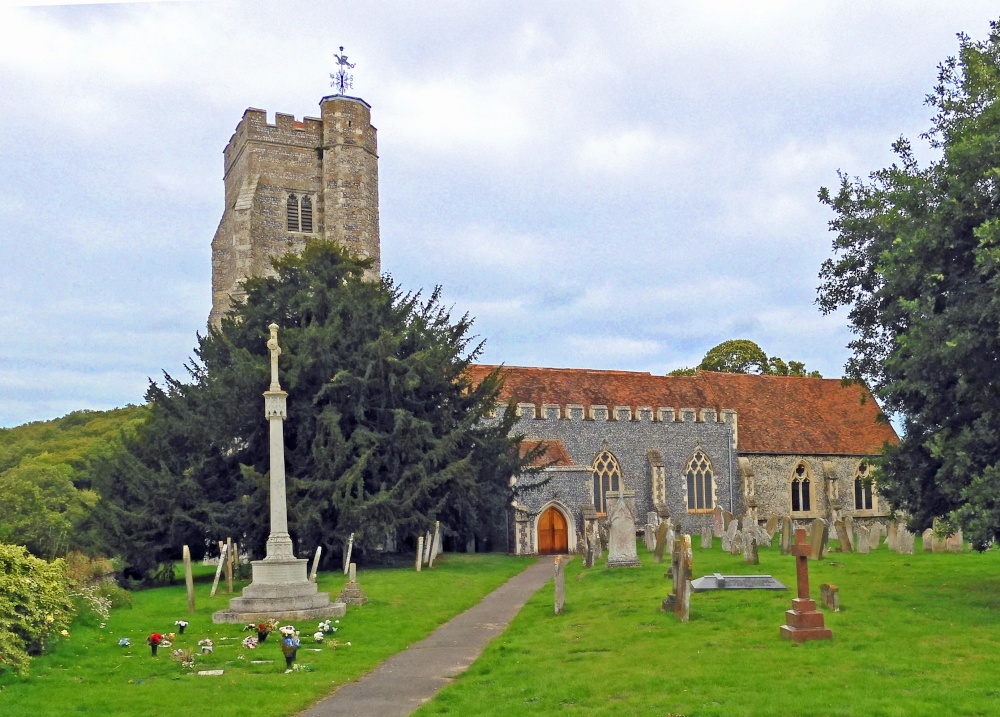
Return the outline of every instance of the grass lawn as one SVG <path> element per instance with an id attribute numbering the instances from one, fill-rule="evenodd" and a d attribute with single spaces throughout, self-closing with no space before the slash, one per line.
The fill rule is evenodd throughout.
<path id="1" fill-rule="evenodd" d="M 188 615 L 184 585 L 136 592 L 134 607 L 115 610 L 103 630 L 96 621 L 77 619 L 68 638 L 34 661 L 27 677 L 0 676 L 0 714 L 4 717 L 39 717 L 84 714 L 105 716 L 207 714 L 213 717 L 293 715 L 423 637 L 531 564 L 533 560 L 494 554 L 447 554 L 419 574 L 411 569 L 358 570 L 358 581 L 370 599 L 365 606 L 349 607 L 347 616 L 340 619 L 336 650 L 310 641 L 317 623 L 297 623 L 303 641 L 296 662 L 314 669 L 287 674 L 275 634 L 254 651 L 241 648 L 241 639 L 251 634 L 238 625 L 212 625 L 211 613 L 227 606 L 230 597 L 223 584 L 214 598 L 209 598 L 213 569 L 200 566 L 196 592 L 197 613 Z M 199 676 L 184 669 L 169 656 L 174 647 L 197 650 L 197 641 L 209 637 L 216 643 L 213 655 L 197 656 L 195 670 L 225 669 L 222 677 Z M 173 648 L 162 648 L 154 659 L 144 639 L 152 632 L 175 632 L 174 621 L 182 619 L 190 621 L 185 633 L 176 637 Z M 342 574 L 328 573 L 319 575 L 319 588 L 336 597 L 347 582 Z M 120 637 L 130 637 L 131 648 L 117 647 Z M 251 660 L 273 660 L 264 664 L 251 664 Z M 244 586 L 237 584 L 235 594 Z"/>
<path id="2" fill-rule="evenodd" d="M 694 575 L 770 573 L 790 588 L 787 592 L 716 591 L 692 595 L 690 623 L 658 610 L 671 585 L 663 576 L 668 564 L 657 564 L 640 543 L 641 569 L 584 569 L 578 557 L 567 566 L 565 614 L 554 617 L 551 582 L 531 599 L 511 625 L 466 673 L 415 714 L 420 715 L 518 715 L 527 714 L 739 716 L 890 715 L 1000 715 L 1000 552 L 953 554 L 920 553 L 903 557 L 883 547 L 870 555 L 832 554 L 821 562 L 809 561 L 811 596 L 819 602 L 819 584 L 830 582 L 840 587 L 841 613 L 823 611 L 834 640 L 796 645 L 779 638 L 779 628 L 795 594 L 794 559 L 775 548 L 761 549 L 759 566 L 745 566 L 741 557 L 723 554 L 716 539 L 714 550 L 700 549 L 700 538 L 694 538 Z"/>

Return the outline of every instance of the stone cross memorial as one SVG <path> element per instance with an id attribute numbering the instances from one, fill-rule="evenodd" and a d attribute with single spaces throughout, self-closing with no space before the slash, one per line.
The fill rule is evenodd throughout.
<path id="1" fill-rule="evenodd" d="M 810 547 L 806 540 L 806 530 L 801 528 L 795 531 L 796 542 L 790 549 L 796 560 L 797 597 L 793 599 L 793 606 L 791 610 L 786 611 L 786 624 L 781 626 L 780 631 L 781 637 L 796 642 L 831 639 L 833 633 L 824 626 L 824 615 L 816 609 L 816 602 L 809 597 L 808 566 L 808 558 L 810 554 Z"/>
<path id="2" fill-rule="evenodd" d="M 278 325 L 272 323 L 269 327 L 270 337 L 266 344 L 270 353 L 271 381 L 269 388 L 264 394 L 265 416 L 269 424 L 270 474 L 270 532 L 266 544 L 266 554 L 263 560 L 251 561 L 252 581 L 244 589 L 241 596 L 231 599 L 229 609 L 213 613 L 213 623 L 239 623 L 260 622 L 272 619 L 283 621 L 310 620 L 346 615 L 346 604 L 331 601 L 327 593 L 318 592 L 317 585 L 308 579 L 306 559 L 299 559 L 294 556 L 292 541 L 287 528 L 283 425 L 286 414 L 286 393 L 281 389 L 278 374 L 278 358 L 281 352 L 277 339 Z"/>

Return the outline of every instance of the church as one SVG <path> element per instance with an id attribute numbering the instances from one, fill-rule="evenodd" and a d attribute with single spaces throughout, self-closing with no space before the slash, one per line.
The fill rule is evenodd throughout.
<path id="1" fill-rule="evenodd" d="M 835 379 L 700 372 L 693 376 L 657 376 L 642 372 L 506 366 L 503 400 L 517 406 L 517 431 L 545 449 L 536 473 L 513 477 L 518 496 L 510 508 L 507 551 L 519 554 L 576 552 L 591 526 L 607 515 L 607 492 L 625 491 L 640 526 L 649 513 L 671 518 L 686 533 L 699 533 L 716 508 L 762 521 L 775 514 L 801 521 L 852 516 L 858 522 L 888 515 L 868 477 L 868 462 L 898 438 L 865 387 Z M 242 298 L 241 281 L 271 272 L 271 258 L 300 250 L 312 239 L 333 240 L 356 254 L 374 259 L 373 279 L 380 270 L 377 134 L 367 101 L 341 93 L 322 98 L 318 118 L 276 114 L 272 124 L 263 110 L 248 108 L 224 151 L 225 209 L 212 244 L 212 308 L 208 323 L 217 326 L 231 305 Z M 495 367 L 472 366 L 473 382 Z"/>

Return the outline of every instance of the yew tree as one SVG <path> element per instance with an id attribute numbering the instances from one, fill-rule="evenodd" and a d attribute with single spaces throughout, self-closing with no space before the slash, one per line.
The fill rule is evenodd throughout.
<path id="1" fill-rule="evenodd" d="M 837 190 L 820 189 L 820 201 L 833 209 L 834 256 L 822 264 L 819 303 L 824 313 L 847 307 L 854 336 L 846 374 L 873 387 L 888 412 L 898 415 L 905 433 L 898 447 L 887 447 L 878 477 L 880 495 L 910 516 L 911 528 L 925 528 L 939 515 L 980 547 L 1000 536 L 1000 101 L 1000 24 L 992 22 L 989 37 L 979 43 L 959 34 L 959 53 L 939 66 L 938 82 L 925 101 L 935 111 L 925 138 L 934 158 L 922 167 L 909 140 L 901 137 L 894 145 L 897 161 L 863 179 L 841 175 Z"/>
<path id="2" fill-rule="evenodd" d="M 208 538 L 246 535 L 245 542 L 259 558 L 268 532 L 268 425 L 264 417 L 262 393 L 269 385 L 268 324 L 279 324 L 281 386 L 288 394 L 284 434 L 290 532 L 301 555 L 321 546 L 329 560 L 351 532 L 358 551 L 373 549 L 392 537 L 404 544 L 439 520 L 457 540 L 503 535 L 510 477 L 520 469 L 519 437 L 510 435 L 515 411 L 502 420 L 485 420 L 497 403 L 502 382 L 497 371 L 473 386 L 465 372 L 482 348 L 470 335 L 470 317 L 453 318 L 435 291 L 428 296 L 403 291 L 388 276 L 374 282 L 362 278 L 370 262 L 348 255 L 332 243 L 314 242 L 300 255 L 291 255 L 275 262 L 275 276 L 247 280 L 245 300 L 198 342 L 186 382 L 167 375 L 162 385 L 151 384 L 147 394 L 152 416 L 128 443 L 126 455 L 112 456 L 94 470 L 96 487 L 102 496 L 96 518 L 118 554 L 127 550 L 141 573 L 178 552 L 182 541 L 198 547 Z"/>

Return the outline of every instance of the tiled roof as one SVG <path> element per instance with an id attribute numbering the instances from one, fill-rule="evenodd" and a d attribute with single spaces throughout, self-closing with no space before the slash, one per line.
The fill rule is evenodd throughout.
<path id="1" fill-rule="evenodd" d="M 738 417 L 738 449 L 742 453 L 823 454 L 862 455 L 879 453 L 884 442 L 897 443 L 898 438 L 889 423 L 878 420 L 882 413 L 868 390 L 857 384 L 845 385 L 838 379 L 768 376 L 700 371 L 694 376 L 668 377 L 639 372 L 523 367 L 505 367 L 504 402 L 513 396 L 518 403 L 536 403 L 536 415 L 541 415 L 541 404 L 582 404 L 586 411 L 591 405 L 620 406 L 641 407 L 693 408 L 734 409 Z M 496 366 L 474 365 L 469 370 L 471 380 L 478 381 Z"/>
<path id="2" fill-rule="evenodd" d="M 531 461 L 529 465 L 536 466 L 572 466 L 573 462 L 567 450 L 562 442 L 557 440 L 539 440 L 528 435 L 522 443 L 520 447 L 520 453 L 522 457 L 530 450 L 540 444 L 545 450 L 543 455 Z"/>

